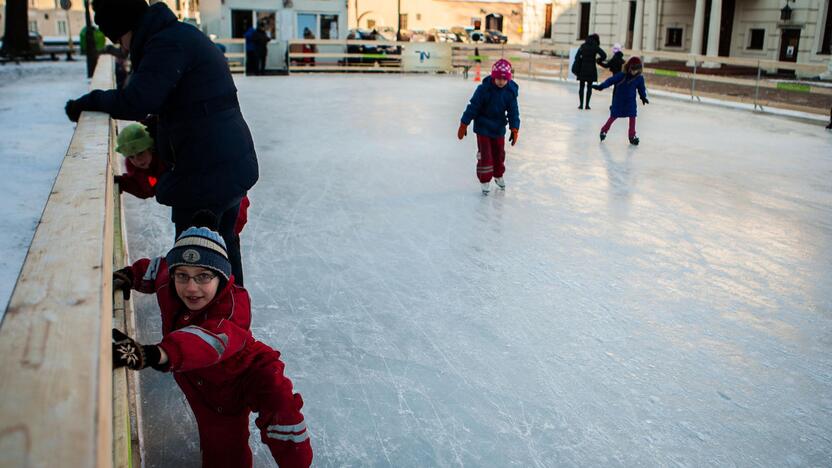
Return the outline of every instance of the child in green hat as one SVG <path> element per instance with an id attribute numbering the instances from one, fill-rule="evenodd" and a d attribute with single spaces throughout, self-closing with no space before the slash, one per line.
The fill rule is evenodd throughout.
<path id="1" fill-rule="evenodd" d="M 120 192 L 126 192 L 142 199 L 154 197 L 156 193 L 156 185 L 160 176 L 168 169 L 164 162 L 154 154 L 154 140 L 145 126 L 139 123 L 133 123 L 122 129 L 117 138 L 117 145 L 115 150 L 126 158 L 125 163 L 126 169 L 124 174 L 115 177 L 115 182 L 118 183 Z M 241 203 L 235 228 L 237 236 L 241 232 L 247 221 L 247 209 L 251 203 L 246 195 Z"/>

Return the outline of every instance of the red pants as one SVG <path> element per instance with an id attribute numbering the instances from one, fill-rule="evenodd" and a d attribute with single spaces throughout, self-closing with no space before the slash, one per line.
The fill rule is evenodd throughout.
<path id="1" fill-rule="evenodd" d="M 312 460 L 312 451 L 308 432 L 300 410 L 303 405 L 301 395 L 292 393 L 292 382 L 283 375 L 283 363 L 278 359 L 266 359 L 254 363 L 244 374 L 222 385 L 211 384 L 191 372 L 173 375 L 185 394 L 198 424 L 203 468 L 252 468 L 252 455 L 249 445 L 249 416 L 251 411 L 259 413 L 255 422 L 261 433 L 261 441 L 268 446 L 274 459 L 280 468 L 308 468 Z"/>
<path id="2" fill-rule="evenodd" d="M 479 135 L 477 135 L 478 154 L 477 155 L 477 177 L 481 183 L 488 183 L 493 177 L 498 178 L 503 176 L 505 169 L 504 162 L 505 160 L 504 137 L 495 138 Z"/>
<path id="3" fill-rule="evenodd" d="M 629 124 L 628 137 L 632 138 L 636 136 L 636 117 L 629 117 Z M 617 118 L 611 116 L 604 125 L 600 131 L 607 134 L 610 128 L 613 123 Z"/>

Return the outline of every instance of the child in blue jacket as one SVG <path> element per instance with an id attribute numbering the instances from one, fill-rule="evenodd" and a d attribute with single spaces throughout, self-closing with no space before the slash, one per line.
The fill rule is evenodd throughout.
<path id="1" fill-rule="evenodd" d="M 639 145 L 639 139 L 636 135 L 636 127 L 637 105 L 635 98 L 637 92 L 644 105 L 649 104 L 646 92 L 644 77 L 642 75 L 642 61 L 637 57 L 631 57 L 624 66 L 623 72 L 617 73 L 599 85 L 593 85 L 593 89 L 602 90 L 615 84 L 612 101 L 610 117 L 601 129 L 600 140 L 604 140 L 613 122 L 620 117 L 629 117 L 629 140 L 632 145 Z"/>
<path id="2" fill-rule="evenodd" d="M 477 176 L 481 184 L 483 194 L 488 194 L 492 177 L 500 189 L 506 188 L 503 178 L 505 167 L 505 128 L 508 123 L 510 130 L 509 140 L 512 146 L 516 144 L 520 125 L 518 102 L 519 87 L 512 79 L 512 70 L 510 62 L 501 58 L 493 65 L 490 77 L 486 77 L 476 90 L 462 116 L 457 135 L 461 141 L 467 134 L 467 127 L 474 119 L 474 132 L 477 136 L 478 151 L 477 156 Z"/>

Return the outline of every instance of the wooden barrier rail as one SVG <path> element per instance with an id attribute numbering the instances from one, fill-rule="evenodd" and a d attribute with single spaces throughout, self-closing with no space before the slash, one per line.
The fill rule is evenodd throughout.
<path id="1" fill-rule="evenodd" d="M 227 38 L 219 39 L 214 39 L 214 43 L 221 44 L 227 47 L 230 46 L 239 47 L 243 50 L 240 52 L 230 52 L 226 50 L 224 54 L 229 65 L 229 67 L 232 73 L 241 72 L 245 71 L 247 57 L 245 49 L 245 39 L 235 38 Z"/>
<path id="2" fill-rule="evenodd" d="M 126 317 L 113 308 L 112 281 L 116 224 L 116 202 L 119 196 L 113 182 L 113 156 L 114 122 L 104 113 L 84 112 L 79 121 L 36 230 L 0 329 L 0 435 L 0 467 L 38 467 L 57 466 L 98 468 L 140 466 L 137 421 L 130 420 L 131 409 L 125 371 L 112 372 L 111 327 Z M 91 85 L 91 89 L 108 89 L 114 86 L 114 64 L 111 56 L 101 55 Z"/>

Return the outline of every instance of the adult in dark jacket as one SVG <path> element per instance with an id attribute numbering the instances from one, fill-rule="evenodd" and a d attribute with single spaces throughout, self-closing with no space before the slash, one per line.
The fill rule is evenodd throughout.
<path id="1" fill-rule="evenodd" d="M 252 75 L 256 74 L 258 63 L 258 59 L 257 50 L 255 42 L 256 29 L 253 25 L 244 33 L 246 56 L 246 75 Z"/>
<path id="2" fill-rule="evenodd" d="M 614 44 L 612 49 L 613 55 L 609 60 L 600 64 L 603 67 L 609 69 L 612 75 L 614 75 L 621 72 L 624 62 L 622 48 L 620 44 Z"/>
<path id="3" fill-rule="evenodd" d="M 261 22 L 255 32 L 253 38 L 254 46 L 257 59 L 255 71 L 257 75 L 262 75 L 265 71 L 265 67 L 267 55 L 267 45 L 271 39 L 266 32 L 264 23 Z"/>
<path id="4" fill-rule="evenodd" d="M 596 64 L 602 62 L 606 59 L 607 55 L 600 47 L 600 37 L 596 34 L 592 34 L 587 37 L 585 42 L 579 49 L 577 53 L 573 64 L 572 71 L 577 77 L 579 81 L 579 109 L 590 109 L 590 102 L 592 91 L 591 85 L 598 80 L 597 69 Z M 586 90 L 586 99 L 584 102 L 584 90 Z"/>
<path id="5" fill-rule="evenodd" d="M 122 120 L 140 120 L 151 114 L 157 114 L 156 154 L 172 168 L 160 177 L 156 186 L 156 197 L 158 202 L 171 207 L 177 235 L 187 228 L 193 214 L 202 209 L 212 210 L 220 219 L 219 231 L 225 240 L 237 282 L 243 284 L 239 245 L 234 234 L 234 227 L 241 200 L 258 179 L 258 165 L 252 137 L 240 110 L 234 83 L 224 57 L 205 35 L 193 26 L 180 22 L 162 1 L 149 7 L 144 0 L 94 0 L 95 21 L 108 38 L 130 51 L 133 73 L 124 88 L 116 90 L 95 90 L 65 105 L 70 120 L 77 121 L 82 111 L 100 111 Z"/>

